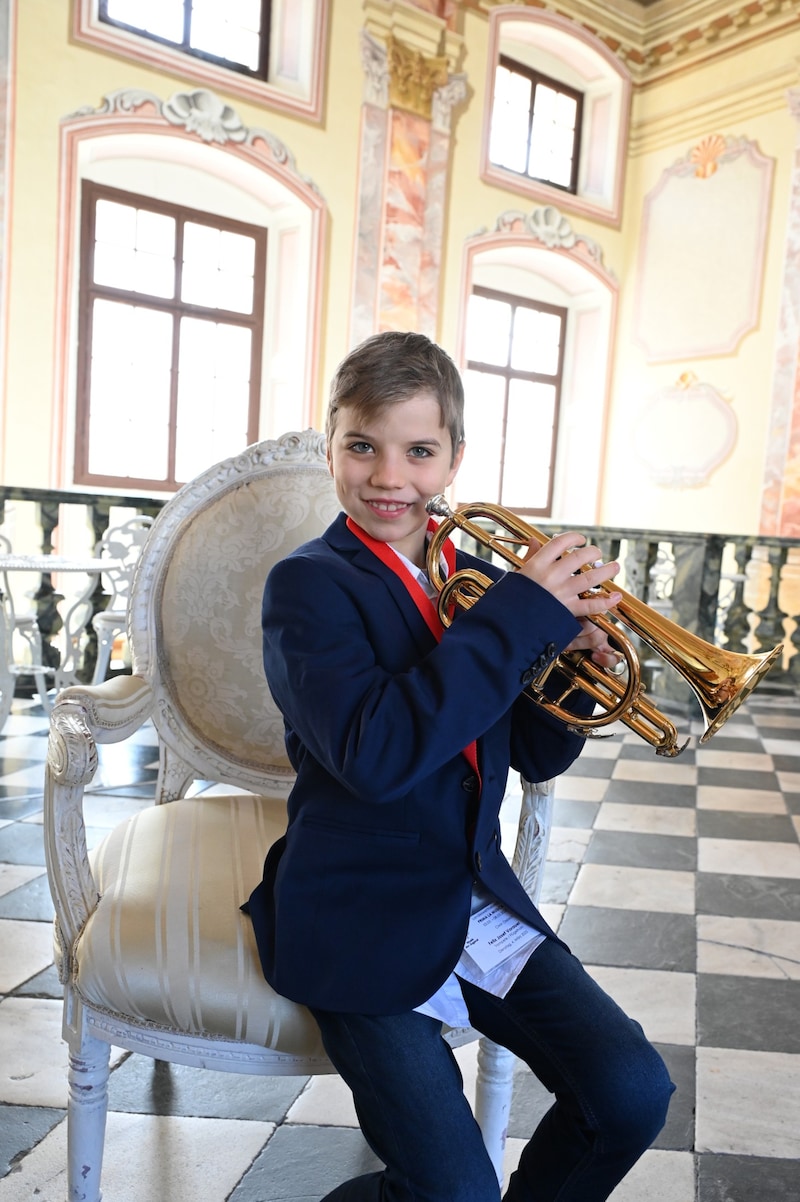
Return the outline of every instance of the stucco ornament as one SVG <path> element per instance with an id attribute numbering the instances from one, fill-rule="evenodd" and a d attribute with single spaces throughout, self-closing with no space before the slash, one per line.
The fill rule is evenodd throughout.
<path id="1" fill-rule="evenodd" d="M 685 371 L 674 384 L 658 390 L 644 405 L 633 428 L 634 444 L 637 455 L 646 466 L 653 482 L 661 487 L 677 489 L 696 488 L 707 485 L 712 474 L 728 457 L 737 442 L 738 423 L 730 401 L 710 384 L 700 381 L 692 371 Z"/>
<path id="2" fill-rule="evenodd" d="M 229 141 L 244 142 L 247 138 L 247 130 L 235 110 L 210 91 L 203 89 L 176 93 L 163 103 L 162 114 L 171 124 L 183 126 L 189 133 L 196 133 L 205 141 L 223 144 Z"/>
<path id="3" fill-rule="evenodd" d="M 535 208 L 527 214 L 519 210 L 507 210 L 497 218 L 493 232 L 507 234 L 527 234 L 551 250 L 559 249 L 571 251 L 575 250 L 601 265 L 603 261 L 603 250 L 596 241 L 584 234 L 575 231 L 569 219 L 554 205 L 546 205 Z M 485 228 L 477 232 L 482 235 L 487 232 Z"/>

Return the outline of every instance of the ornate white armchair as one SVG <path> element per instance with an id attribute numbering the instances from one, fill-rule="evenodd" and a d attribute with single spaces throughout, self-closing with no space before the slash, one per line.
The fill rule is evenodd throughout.
<path id="1" fill-rule="evenodd" d="M 323 437 L 312 431 L 262 443 L 210 469 L 181 490 L 158 516 L 139 557 L 130 599 L 129 629 L 134 671 L 96 686 L 70 687 L 59 694 L 52 713 L 45 783 L 45 835 L 48 871 L 56 913 L 57 957 L 65 994 L 63 1032 L 70 1049 L 68 1116 L 68 1202 L 99 1202 L 110 1044 L 161 1060 L 243 1073 L 306 1075 L 333 1071 L 322 1050 L 316 1026 L 307 1010 L 275 994 L 262 976 L 249 919 L 238 909 L 260 877 L 266 848 L 283 832 L 292 772 L 284 751 L 282 720 L 265 685 L 260 650 L 260 605 L 265 575 L 274 562 L 326 527 L 338 508 L 325 462 Z M 149 718 L 158 733 L 160 765 L 154 805 L 118 825 L 91 854 L 87 854 L 82 796 L 97 767 L 97 745 L 124 740 Z M 514 1061 L 488 1044 L 481 1053 L 477 1111 L 499 1172 Z M 527 881 L 544 852 L 545 824 L 531 810 L 548 796 L 527 789 L 517 866 Z M 222 782 L 234 788 L 230 796 L 187 794 L 194 781 Z M 450 1032 L 454 1044 L 473 1039 L 474 1031 Z"/>

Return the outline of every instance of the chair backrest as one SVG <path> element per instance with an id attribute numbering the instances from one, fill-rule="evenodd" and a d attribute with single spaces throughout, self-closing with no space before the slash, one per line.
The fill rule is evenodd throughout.
<path id="1" fill-rule="evenodd" d="M 287 790 L 294 776 L 285 753 L 283 721 L 265 682 L 261 647 L 261 603 L 265 580 L 271 566 L 300 544 L 322 533 L 339 510 L 326 462 L 324 436 L 311 430 L 263 442 L 213 467 L 180 490 L 158 515 L 138 561 L 131 594 L 129 622 L 134 672 L 148 680 L 155 693 L 154 722 L 162 742 L 191 767 L 196 779 L 226 781 L 258 792 Z"/>
<path id="2" fill-rule="evenodd" d="M 127 607 L 135 566 L 154 521 L 153 517 L 138 515 L 121 524 L 108 529 L 95 546 L 95 557 L 115 561 L 115 566 L 107 568 L 102 574 L 103 587 L 110 597 L 106 609 L 110 611 L 124 611 Z"/>

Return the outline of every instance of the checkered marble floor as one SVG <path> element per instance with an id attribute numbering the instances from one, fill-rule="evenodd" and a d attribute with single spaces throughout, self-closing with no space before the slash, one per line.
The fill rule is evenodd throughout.
<path id="1" fill-rule="evenodd" d="M 800 701 L 761 691 L 703 748 L 693 743 L 677 761 L 658 760 L 644 743 L 628 734 L 588 742 L 583 755 L 557 783 L 554 823 L 543 893 L 545 913 L 596 978 L 642 1025 L 665 1057 L 677 1086 L 665 1131 L 612 1197 L 619 1202 L 798 1202 L 800 1180 Z M 114 1054 L 104 1176 L 106 1202 L 197 1202 L 313 1202 L 338 1182 L 373 1165 L 345 1090 L 337 1078 L 267 1080 L 164 1065 L 121 1052 Z M 46 718 L 37 706 L 19 700 L 0 735 L 0 1202 L 64 1202 L 66 1055 L 60 1039 L 60 989 L 52 967 L 51 919 L 41 833 Z M 101 748 L 101 766 L 86 805 L 90 844 L 151 798 L 156 769 L 153 732 L 146 729 L 129 745 Z M 506 1163 L 510 1169 L 549 1098 L 529 1071 L 516 1072 Z M 474 1044 L 458 1051 L 468 1094 L 475 1088 Z M 504 833 L 511 838 L 518 799 L 511 789 L 504 810 Z"/>

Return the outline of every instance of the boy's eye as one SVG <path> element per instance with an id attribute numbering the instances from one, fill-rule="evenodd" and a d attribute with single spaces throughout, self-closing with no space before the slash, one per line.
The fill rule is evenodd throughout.
<path id="1" fill-rule="evenodd" d="M 414 458 L 426 458 L 430 456 L 431 452 L 428 448 L 421 446 L 411 447 L 409 454 Z"/>
<path id="2" fill-rule="evenodd" d="M 372 448 L 371 444 L 362 440 L 353 442 L 349 445 L 348 449 L 360 454 L 371 452 Z"/>

